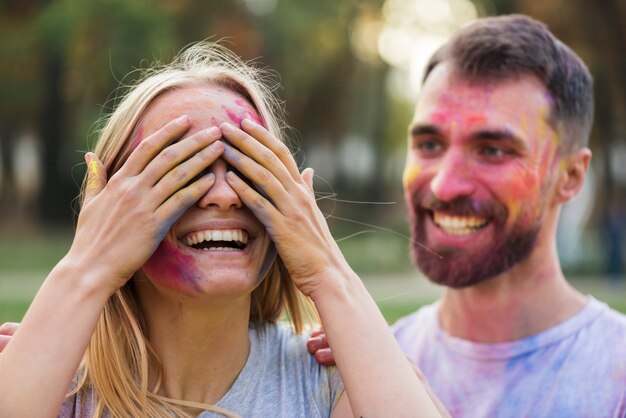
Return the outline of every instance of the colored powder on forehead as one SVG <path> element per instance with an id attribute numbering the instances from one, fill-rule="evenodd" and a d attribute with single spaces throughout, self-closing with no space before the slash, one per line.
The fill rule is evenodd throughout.
<path id="1" fill-rule="evenodd" d="M 175 245 L 168 240 L 164 240 L 143 267 L 145 274 L 153 281 L 162 286 L 180 291 L 182 293 L 192 296 L 194 295 L 193 288 L 197 293 L 201 291 L 198 282 L 202 276 L 197 268 L 193 257 L 183 253 L 177 249 Z"/>
<path id="2" fill-rule="evenodd" d="M 221 106 L 222 108 L 226 113 L 228 117 L 236 126 L 240 126 L 242 120 L 247 116 L 244 114 L 240 114 L 236 113 L 231 110 L 226 106 Z"/>
<path id="3" fill-rule="evenodd" d="M 247 117 L 251 119 L 261 126 L 265 127 L 264 123 L 263 123 L 258 115 L 257 111 L 246 101 L 242 99 L 237 99 L 236 98 L 235 103 L 240 107 L 247 113 Z"/>
<path id="4" fill-rule="evenodd" d="M 467 116 L 466 121 L 469 124 L 484 124 L 486 121 L 486 117 L 482 114 L 476 113 L 478 114 L 471 114 Z"/>

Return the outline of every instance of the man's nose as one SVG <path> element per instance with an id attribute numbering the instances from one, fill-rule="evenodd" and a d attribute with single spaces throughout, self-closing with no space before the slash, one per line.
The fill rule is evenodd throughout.
<path id="1" fill-rule="evenodd" d="M 226 162 L 221 159 L 219 159 L 209 167 L 209 171 L 215 175 L 215 183 L 203 197 L 197 203 L 200 208 L 206 208 L 213 207 L 222 210 L 227 210 L 233 208 L 241 208 L 243 205 L 237 194 L 230 186 L 226 180 L 226 174 L 228 170 Z"/>
<path id="2" fill-rule="evenodd" d="M 449 202 L 459 197 L 464 197 L 471 196 L 475 191 L 474 172 L 470 162 L 465 154 L 459 150 L 453 149 L 449 149 L 436 167 L 436 171 L 430 183 L 430 187 L 433 194 L 442 201 Z"/>

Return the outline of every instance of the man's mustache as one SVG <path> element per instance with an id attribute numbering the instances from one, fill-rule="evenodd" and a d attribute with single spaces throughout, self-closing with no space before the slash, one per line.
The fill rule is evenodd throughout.
<path id="1" fill-rule="evenodd" d="M 507 208 L 503 205 L 494 201 L 488 201 L 475 199 L 470 197 L 462 196 L 456 198 L 450 201 L 445 201 L 438 199 L 435 195 L 430 192 L 425 192 L 414 195 L 413 200 L 414 207 L 431 211 L 444 212 L 462 216 L 475 216 L 489 218 L 498 221 L 503 221 L 507 218 L 508 212 Z"/>

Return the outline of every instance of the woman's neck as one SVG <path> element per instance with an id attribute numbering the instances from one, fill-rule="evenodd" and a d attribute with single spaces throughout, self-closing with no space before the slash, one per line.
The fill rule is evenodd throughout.
<path id="1" fill-rule="evenodd" d="M 159 391 L 161 395 L 176 399 L 203 403 L 214 404 L 226 394 L 245 365 L 250 349 L 248 334 L 250 301 L 249 295 L 236 299 L 207 301 L 179 295 L 175 296 L 160 294 L 151 284 L 138 288 L 138 298 L 148 329 L 148 339 L 158 354 L 163 370 L 163 382 Z M 152 373 L 152 378 L 156 379 L 156 373 Z"/>

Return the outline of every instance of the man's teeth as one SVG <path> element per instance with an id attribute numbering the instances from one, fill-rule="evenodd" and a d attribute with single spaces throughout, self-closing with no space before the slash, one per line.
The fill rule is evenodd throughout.
<path id="1" fill-rule="evenodd" d="M 433 218 L 436 225 L 450 235 L 459 235 L 457 236 L 469 235 L 487 224 L 487 219 L 483 217 L 473 216 L 453 216 L 435 212 Z"/>
<path id="2" fill-rule="evenodd" d="M 241 245 L 247 244 L 248 240 L 248 235 L 246 231 L 239 229 L 224 229 L 222 230 L 209 230 L 193 232 L 184 237 L 183 242 L 188 246 L 199 244 L 205 242 L 217 241 L 226 242 L 235 242 Z M 236 248 L 226 247 L 212 247 L 211 250 L 236 250 Z"/>

